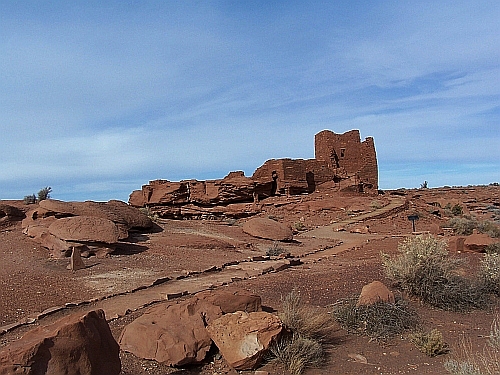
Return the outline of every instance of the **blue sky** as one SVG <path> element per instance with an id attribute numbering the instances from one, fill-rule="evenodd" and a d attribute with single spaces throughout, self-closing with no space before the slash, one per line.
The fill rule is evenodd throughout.
<path id="1" fill-rule="evenodd" d="M 500 183 L 500 1 L 235 1 L 0 1 L 0 9 L 0 199 L 21 199 L 47 185 L 53 188 L 52 198 L 67 200 L 127 200 L 131 191 L 154 179 L 211 179 L 224 177 L 229 171 L 242 170 L 249 175 L 269 158 L 314 158 L 313 140 L 316 133 L 326 128 L 338 133 L 359 128 L 362 138 L 373 135 L 379 161 L 379 183 L 381 188 L 417 187 L 426 179 L 430 186 Z"/>

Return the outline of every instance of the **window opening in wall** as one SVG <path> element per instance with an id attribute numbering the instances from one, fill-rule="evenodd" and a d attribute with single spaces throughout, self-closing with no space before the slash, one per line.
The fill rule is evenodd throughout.
<path id="1" fill-rule="evenodd" d="M 340 151 L 340 156 L 341 158 L 345 157 L 345 153 L 346 149 L 345 148 L 341 148 Z"/>

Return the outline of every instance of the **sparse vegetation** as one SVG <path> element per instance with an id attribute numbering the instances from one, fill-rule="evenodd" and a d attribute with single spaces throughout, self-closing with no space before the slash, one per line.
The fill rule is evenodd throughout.
<path id="1" fill-rule="evenodd" d="M 453 358 L 445 362 L 444 366 L 447 371 L 454 375 L 498 375 L 500 372 L 500 316 L 497 314 L 493 320 L 487 342 L 484 347 L 482 352 L 478 352 L 473 349 L 471 341 L 467 337 L 462 336 L 457 347 L 453 352 Z"/>
<path id="2" fill-rule="evenodd" d="M 424 181 L 421 185 L 420 183 L 420 189 L 427 189 L 428 187 L 428 181 Z"/>
<path id="3" fill-rule="evenodd" d="M 376 210 L 382 208 L 382 204 L 381 202 L 377 200 L 373 200 L 372 202 L 371 200 L 370 207 L 372 210 Z"/>
<path id="4" fill-rule="evenodd" d="M 141 212 L 147 216 L 148 216 L 148 218 L 154 222 L 156 222 L 159 220 L 159 216 L 158 213 L 152 211 L 150 207 L 143 207 L 139 208 L 140 213 Z"/>
<path id="5" fill-rule="evenodd" d="M 342 300 L 336 303 L 334 307 L 333 314 L 336 319 L 344 329 L 351 333 L 366 335 L 372 339 L 379 341 L 384 341 L 389 339 L 396 335 L 409 330 L 413 330 L 419 325 L 419 318 L 417 313 L 409 306 L 407 302 L 400 298 L 396 299 L 395 303 L 389 303 L 381 301 L 374 304 L 356 306 L 358 300 L 353 298 Z"/>
<path id="6" fill-rule="evenodd" d="M 305 231 L 307 229 L 303 222 L 301 221 L 299 221 L 294 223 L 294 229 L 298 231 Z"/>
<path id="7" fill-rule="evenodd" d="M 481 261 L 479 277 L 483 284 L 484 291 L 489 293 L 493 293 L 500 296 L 500 253 L 490 253 L 485 255 Z"/>
<path id="8" fill-rule="evenodd" d="M 50 193 L 52 192 L 52 188 L 47 186 L 43 188 L 37 193 L 38 199 L 39 202 L 50 198 Z"/>
<path id="9" fill-rule="evenodd" d="M 268 256 L 279 256 L 283 254 L 287 254 L 287 252 L 278 242 L 274 242 L 272 246 L 271 246 L 267 249 L 266 254 Z"/>
<path id="10" fill-rule="evenodd" d="M 308 367 L 318 367 L 324 363 L 326 357 L 325 346 L 331 342 L 333 333 L 338 327 L 338 325 L 328 312 L 305 305 L 301 302 L 300 295 L 295 291 L 293 291 L 282 299 L 282 311 L 279 315 L 284 325 L 288 329 L 288 334 L 283 335 L 280 340 L 271 347 L 271 352 L 275 359 L 282 363 L 292 375 L 299 375 Z"/>
<path id="11" fill-rule="evenodd" d="M 489 296 L 485 291 L 481 282 L 461 276 L 458 271 L 465 264 L 464 260 L 450 257 L 447 248 L 447 243 L 443 240 L 439 240 L 432 236 L 418 236 L 404 241 L 398 245 L 399 255 L 394 257 L 382 254 L 384 268 L 387 276 L 394 281 L 397 286 L 411 296 L 417 297 L 423 302 L 435 307 L 453 311 L 467 311 L 474 308 L 483 308 L 487 306 L 489 301 Z"/>
<path id="12" fill-rule="evenodd" d="M 443 340 L 443 336 L 441 332 L 437 329 L 433 329 L 428 332 L 421 332 L 421 331 L 410 334 L 409 337 L 410 341 L 422 352 L 431 357 L 434 357 L 438 355 L 445 354 L 449 352 L 449 348 L 447 343 Z"/>
<path id="13" fill-rule="evenodd" d="M 477 229 L 479 232 L 484 233 L 493 238 L 500 238 L 500 229 L 499 225 L 494 222 L 487 220 L 479 221 L 473 217 L 469 216 L 470 217 L 456 217 L 452 218 L 447 222 L 446 226 L 453 228 L 455 233 L 461 235 L 468 235 L 472 234 L 474 229 Z"/>
<path id="14" fill-rule="evenodd" d="M 25 196 L 23 200 L 25 204 L 35 204 L 36 202 L 36 198 L 35 194 L 31 194 L 33 195 L 29 195 Z"/>

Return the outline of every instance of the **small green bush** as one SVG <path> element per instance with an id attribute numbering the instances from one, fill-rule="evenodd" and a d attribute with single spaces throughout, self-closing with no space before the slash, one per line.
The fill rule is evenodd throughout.
<path id="1" fill-rule="evenodd" d="M 451 213 L 455 216 L 461 216 L 463 213 L 463 209 L 461 205 L 459 204 L 455 204 L 451 209 Z"/>
<path id="2" fill-rule="evenodd" d="M 496 242 L 488 245 L 485 247 L 485 252 L 488 254 L 500 254 L 500 242 Z"/>
<path id="3" fill-rule="evenodd" d="M 24 200 L 24 204 L 28 205 L 31 204 L 35 204 L 36 202 L 36 198 L 35 194 L 31 194 L 33 195 L 28 195 L 24 197 L 23 202 Z"/>
<path id="4" fill-rule="evenodd" d="M 50 198 L 50 194 L 52 191 L 51 187 L 44 187 L 39 191 L 37 195 L 38 195 L 38 201 L 43 201 L 41 200 L 49 199 Z"/>
<path id="5" fill-rule="evenodd" d="M 357 298 L 339 300 L 334 306 L 333 315 L 340 325 L 346 330 L 351 333 L 364 335 L 378 341 L 384 341 L 389 339 L 396 335 L 406 331 L 415 329 L 419 323 L 419 319 L 418 315 L 414 310 L 410 308 L 407 302 L 400 298 L 396 299 L 395 303 L 389 303 L 381 301 L 374 304 L 357 306 Z"/>
<path id="6" fill-rule="evenodd" d="M 474 229 L 477 229 L 479 232 L 484 233 L 493 238 L 500 238 L 500 226 L 494 222 L 487 220 L 483 221 L 479 221 L 473 217 L 456 217 L 451 219 L 447 222 L 446 226 L 453 228 L 455 233 L 459 235 L 468 235 L 472 234 Z"/>
<path id="7" fill-rule="evenodd" d="M 448 344 L 444 342 L 442 333 L 438 329 L 433 329 L 429 332 L 416 332 L 409 335 L 410 341 L 422 352 L 431 357 L 435 357 L 435 356 L 448 353 L 449 349 Z"/>
<path id="8" fill-rule="evenodd" d="M 465 264 L 465 260 L 449 257 L 446 240 L 439 240 L 432 236 L 417 236 L 406 240 L 398 245 L 399 255 L 394 257 L 382 254 L 383 263 L 386 275 L 395 282 L 398 287 L 409 294 L 432 306 L 453 311 L 467 311 L 474 308 L 485 308 L 489 302 L 489 296 L 485 291 L 481 282 L 463 277 L 458 274 L 458 269 Z"/>
<path id="9" fill-rule="evenodd" d="M 494 238 L 499 238 L 500 236 L 500 226 L 492 221 L 486 220 L 485 221 L 481 221 L 477 223 L 477 229 L 481 232 L 487 234 L 489 237 Z"/>

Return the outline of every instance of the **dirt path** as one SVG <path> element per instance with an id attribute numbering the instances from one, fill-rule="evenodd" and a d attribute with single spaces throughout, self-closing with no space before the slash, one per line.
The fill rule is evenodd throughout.
<path id="1" fill-rule="evenodd" d="M 336 255 L 347 250 L 358 248 L 372 240 L 386 237 L 374 234 L 360 234 L 337 230 L 362 221 L 385 214 L 403 206 L 405 202 L 399 199 L 394 199 L 387 205 L 377 210 L 350 218 L 334 224 L 322 227 L 300 234 L 297 238 L 320 238 L 339 241 L 338 246 L 329 246 L 301 256 L 301 262 L 294 259 L 280 259 L 276 260 L 256 257 L 253 261 L 246 261 L 232 262 L 221 267 L 214 266 L 202 272 L 195 272 L 190 275 L 180 275 L 157 277 L 148 284 L 137 287 L 131 291 L 102 297 L 97 300 L 66 303 L 65 305 L 49 308 L 40 313 L 29 316 L 18 322 L 10 324 L 0 328 L 0 334 L 8 332 L 21 326 L 39 321 L 45 317 L 56 312 L 70 312 L 74 310 L 90 310 L 86 307 L 92 301 L 92 308 L 102 308 L 105 312 L 107 319 L 112 320 L 120 317 L 156 302 L 167 300 L 228 284 L 238 280 L 244 280 L 272 272 L 278 272 L 300 263 L 310 263 Z M 174 229 L 177 233 L 194 234 L 219 239 L 231 244 L 240 244 L 244 242 L 226 235 L 213 233 L 205 230 L 187 229 Z"/>

